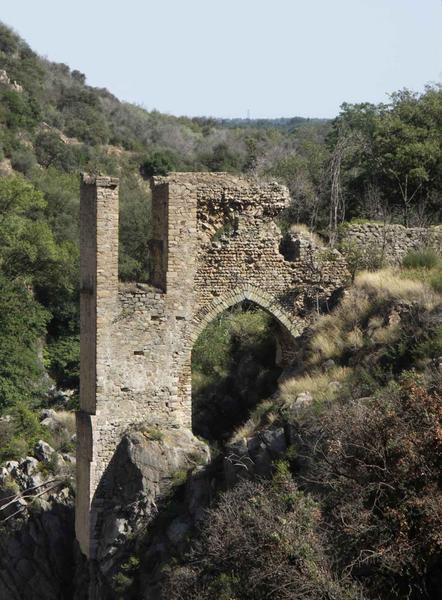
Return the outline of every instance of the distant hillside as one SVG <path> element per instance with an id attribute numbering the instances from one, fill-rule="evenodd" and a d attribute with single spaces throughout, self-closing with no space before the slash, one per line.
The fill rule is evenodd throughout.
<path id="1" fill-rule="evenodd" d="M 262 130 L 275 129 L 282 133 L 289 133 L 300 127 L 315 130 L 315 138 L 319 132 L 324 133 L 325 121 L 296 118 L 248 121 L 240 119 L 224 120 L 205 118 L 176 117 L 153 111 L 149 112 L 137 106 L 120 101 L 106 89 L 94 88 L 86 84 L 86 76 L 64 64 L 51 62 L 40 57 L 6 25 L 0 25 L 0 67 L 5 73 L 4 78 L 17 83 L 18 87 L 2 84 L 1 100 L 3 107 L 2 121 L 9 130 L 25 130 L 29 141 L 36 142 L 37 160 L 42 146 L 56 145 L 55 137 L 50 138 L 52 128 L 55 134 L 60 130 L 66 137 L 78 139 L 77 148 L 69 153 L 73 155 L 72 166 L 88 163 L 88 151 L 78 146 L 97 147 L 109 145 L 120 147 L 124 150 L 139 153 L 159 149 L 170 152 L 166 159 L 180 169 L 228 169 L 243 170 L 250 161 L 250 140 L 256 139 L 256 143 L 260 145 L 260 154 L 264 157 L 279 143 L 292 148 L 296 148 L 296 139 L 270 139 Z M 7 155 L 11 153 L 11 140 L 3 134 L 2 144 Z M 307 133 L 303 130 L 299 137 L 306 137 Z M 223 147 L 219 149 L 220 144 L 228 146 L 229 152 Z M 40 126 L 44 123 L 45 128 L 43 133 Z"/>
<path id="2" fill-rule="evenodd" d="M 225 127 L 255 128 L 262 129 L 280 129 L 288 132 L 292 132 L 300 126 L 308 124 L 319 125 L 319 126 L 327 124 L 329 121 L 328 119 L 293 117 L 290 118 L 284 117 L 278 118 L 258 118 L 254 119 L 246 118 L 216 119 L 216 121 L 220 126 Z"/>
<path id="3" fill-rule="evenodd" d="M 107 90 L 88 86 L 85 74 L 39 56 L 8 26 L 0 24 L 0 245 L 1 328 L 0 345 L 0 412 L 16 404 L 17 398 L 40 399 L 42 365 L 58 385 L 75 387 L 78 383 L 79 292 L 78 287 L 79 249 L 78 245 L 79 171 L 99 172 L 120 177 L 120 279 L 145 282 L 149 278 L 150 192 L 149 177 L 175 170 L 202 171 L 228 171 L 278 180 L 288 186 L 292 203 L 278 224 L 285 230 L 299 221 L 336 239 L 337 227 L 346 219 L 363 218 L 419 224 L 433 223 L 441 219 L 442 159 L 440 132 L 442 109 L 442 88 L 433 85 L 420 95 L 406 90 L 393 94 L 390 105 L 343 105 L 340 115 L 332 121 L 294 117 L 271 119 L 229 119 L 174 117 L 121 101 Z M 36 347 L 45 338 L 44 357 L 37 356 Z"/>

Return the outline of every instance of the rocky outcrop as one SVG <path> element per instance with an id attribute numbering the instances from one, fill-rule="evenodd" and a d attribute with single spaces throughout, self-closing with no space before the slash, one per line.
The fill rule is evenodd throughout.
<path id="1" fill-rule="evenodd" d="M 11 81 L 11 80 L 8 75 L 8 73 L 4 70 L 0 70 L 0 85 L 2 85 L 13 91 L 15 91 L 19 93 L 23 92 L 23 87 L 15 81 Z"/>
<path id="2" fill-rule="evenodd" d="M 139 598 L 155 599 L 160 597 L 164 570 L 175 559 L 184 555 L 193 534 L 220 491 L 229 488 L 243 478 L 264 477 L 271 474 L 274 460 L 281 456 L 287 448 L 287 434 L 281 426 L 274 426 L 228 445 L 223 454 L 210 463 L 209 448 L 187 429 L 170 428 L 161 430 L 147 425 L 124 436 L 106 478 L 107 501 L 98 524 L 100 528 L 97 561 L 88 562 L 80 553 L 76 545 L 74 530 L 73 492 L 68 481 L 47 471 L 48 465 L 65 465 L 72 464 L 43 440 L 36 445 L 34 455 L 15 461 L 9 461 L 0 469 L 0 507 L 10 503 L 0 514 L 9 518 L 0 534 L 0 599 L 5 600 L 83 600 L 93 594 L 101 600 L 132 597 L 122 584 L 131 586 L 131 578 L 125 575 L 129 563 L 138 564 L 139 556 L 143 557 L 142 567 L 135 577 Z M 55 419 L 51 413 L 45 413 L 43 419 Z"/>
<path id="3" fill-rule="evenodd" d="M 100 523 L 99 547 L 97 553 L 97 558 L 104 570 L 120 545 L 148 524 L 157 514 L 162 501 L 176 484 L 182 482 L 186 475 L 200 465 L 208 463 L 210 457 L 208 446 L 192 435 L 191 431 L 186 429 L 172 429 L 160 430 L 148 427 L 141 431 L 137 431 L 127 434 L 119 445 L 112 468 L 106 479 L 107 497 L 107 505 L 101 516 Z"/>
<path id="4" fill-rule="evenodd" d="M 51 446 L 41 440 L 36 446 L 34 456 L 29 456 L 17 461 L 7 461 L 0 469 L 0 599 L 5 600 L 64 600 L 72 597 L 72 575 L 74 567 L 74 501 L 72 483 L 72 456 L 69 461 L 57 454 Z"/>

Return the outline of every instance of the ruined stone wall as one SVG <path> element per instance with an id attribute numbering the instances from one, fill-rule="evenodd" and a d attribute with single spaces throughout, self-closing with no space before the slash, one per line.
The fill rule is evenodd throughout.
<path id="1" fill-rule="evenodd" d="M 112 469 L 112 458 L 124 431 L 135 424 L 146 421 L 159 426 L 191 427 L 191 353 L 194 342 L 206 325 L 221 311 L 245 300 L 253 302 L 272 314 L 281 327 L 281 345 L 287 357 L 290 352 L 289 344 L 346 283 L 348 274 L 340 253 L 319 248 L 310 240 L 295 235 L 292 241 L 297 250 L 288 260 L 280 251 L 282 235 L 273 219 L 288 203 L 288 190 L 274 183 L 261 183 L 224 174 L 190 174 L 156 178 L 152 182 L 153 238 L 151 242 L 152 284 L 118 284 L 118 196 L 117 181 L 107 178 L 83 177 L 81 203 L 82 234 L 81 243 L 82 293 L 81 341 L 81 410 L 78 416 L 78 458 L 77 535 L 84 553 L 94 557 L 102 518 L 112 500 L 107 482 Z"/>
<path id="2" fill-rule="evenodd" d="M 426 228 L 407 228 L 399 224 L 387 225 L 376 223 L 366 223 L 368 224 L 347 225 L 341 232 L 341 241 L 348 242 L 357 246 L 363 254 L 370 255 L 383 258 L 385 263 L 391 265 L 400 265 L 404 257 L 411 251 L 418 251 L 427 248 L 433 248 L 438 252 L 442 252 L 442 226 L 438 226 Z"/>

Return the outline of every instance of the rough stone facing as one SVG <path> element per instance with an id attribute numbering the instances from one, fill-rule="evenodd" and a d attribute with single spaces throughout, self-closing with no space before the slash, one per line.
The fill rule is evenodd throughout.
<path id="1" fill-rule="evenodd" d="M 409 252 L 422 250 L 426 248 L 432 248 L 438 252 L 442 252 L 442 226 L 437 226 L 426 228 L 420 227 L 408 228 L 399 224 L 385 225 L 378 223 L 347 225 L 341 232 L 341 241 L 349 241 L 356 245 L 363 253 L 371 253 L 383 259 L 386 264 L 398 266 Z"/>
<path id="2" fill-rule="evenodd" d="M 315 314 L 333 300 L 349 279 L 345 262 L 338 252 L 318 248 L 311 239 L 293 233 L 291 243 L 293 250 L 289 259 L 280 252 L 282 234 L 273 220 L 287 205 L 289 198 L 287 189 L 275 183 L 263 183 L 222 173 L 177 173 L 152 179 L 152 204 L 153 238 L 150 243 L 152 266 L 152 284 L 118 284 L 118 181 L 112 178 L 83 176 L 81 190 L 81 405 L 77 420 L 77 486 L 76 531 L 83 553 L 95 558 L 103 514 L 112 502 L 109 486 L 115 452 L 124 432 L 133 425 L 145 421 L 157 426 L 191 427 L 191 353 L 194 342 L 207 324 L 224 310 L 247 299 L 269 312 L 279 324 L 280 361 L 287 363 L 291 356 L 291 343 L 311 321 Z"/>

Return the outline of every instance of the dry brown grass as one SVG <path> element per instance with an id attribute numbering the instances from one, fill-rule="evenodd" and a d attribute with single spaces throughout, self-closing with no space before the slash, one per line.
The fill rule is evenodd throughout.
<path id="1" fill-rule="evenodd" d="M 325 360 L 339 357 L 346 350 L 353 350 L 363 347 L 365 335 L 379 343 L 389 343 L 397 339 L 398 326 L 393 323 L 384 324 L 383 318 L 377 314 L 370 318 L 370 313 L 375 307 L 384 302 L 391 301 L 414 303 L 426 310 L 430 310 L 441 302 L 441 296 L 434 291 L 427 282 L 404 278 L 403 272 L 390 269 L 384 269 L 376 272 L 363 272 L 357 276 L 354 285 L 347 293 L 342 301 L 331 314 L 322 317 L 315 323 L 315 333 L 309 343 L 311 353 L 308 363 L 313 366 L 319 364 Z M 368 318 L 369 322 L 364 332 L 361 324 Z"/>
<path id="2" fill-rule="evenodd" d="M 283 402 L 288 403 L 293 402 L 299 394 L 307 392 L 310 393 L 315 401 L 321 402 L 327 399 L 331 399 L 336 394 L 338 387 L 329 385 L 333 382 L 337 382 L 342 383 L 348 378 L 352 371 L 350 368 L 337 366 L 326 372 L 315 371 L 294 378 L 288 379 L 281 384 L 280 389 L 280 395 Z"/>
<path id="3" fill-rule="evenodd" d="M 291 233 L 300 234 L 310 239 L 315 245 L 319 247 L 323 247 L 324 243 L 322 239 L 315 233 L 310 230 L 307 225 L 299 223 L 295 224 L 292 224 L 289 229 Z"/>
<path id="4" fill-rule="evenodd" d="M 76 431 L 75 414 L 74 412 L 66 411 L 60 410 L 62 411 L 57 411 L 54 417 L 55 425 L 51 432 L 52 440 L 52 444 L 56 450 L 59 450 L 63 452 L 68 452 L 73 451 L 74 448 L 71 440 Z"/>
<path id="5" fill-rule="evenodd" d="M 311 365 L 318 364 L 327 359 L 339 357 L 347 348 L 360 348 L 363 344 L 363 333 L 360 328 L 361 321 L 368 313 L 371 307 L 371 302 L 366 292 L 354 287 L 347 294 L 342 301 L 331 314 L 319 318 L 315 324 L 315 333 L 309 343 L 311 353 L 309 361 Z"/>
<path id="6" fill-rule="evenodd" d="M 362 272 L 356 277 L 355 286 L 360 289 L 366 291 L 371 297 L 376 296 L 379 300 L 388 299 L 392 299 L 400 301 L 416 303 L 428 310 L 434 307 L 440 300 L 440 296 L 433 291 L 427 282 L 404 278 L 402 272 L 391 269 L 384 269 L 374 272 Z"/>
<path id="7" fill-rule="evenodd" d="M 257 431 L 263 423 L 268 426 L 275 422 L 277 415 L 275 411 L 275 403 L 270 400 L 264 400 L 256 406 L 255 410 L 251 414 L 248 420 L 235 431 L 231 438 L 232 443 L 240 440 L 240 439 L 252 437 Z"/>

